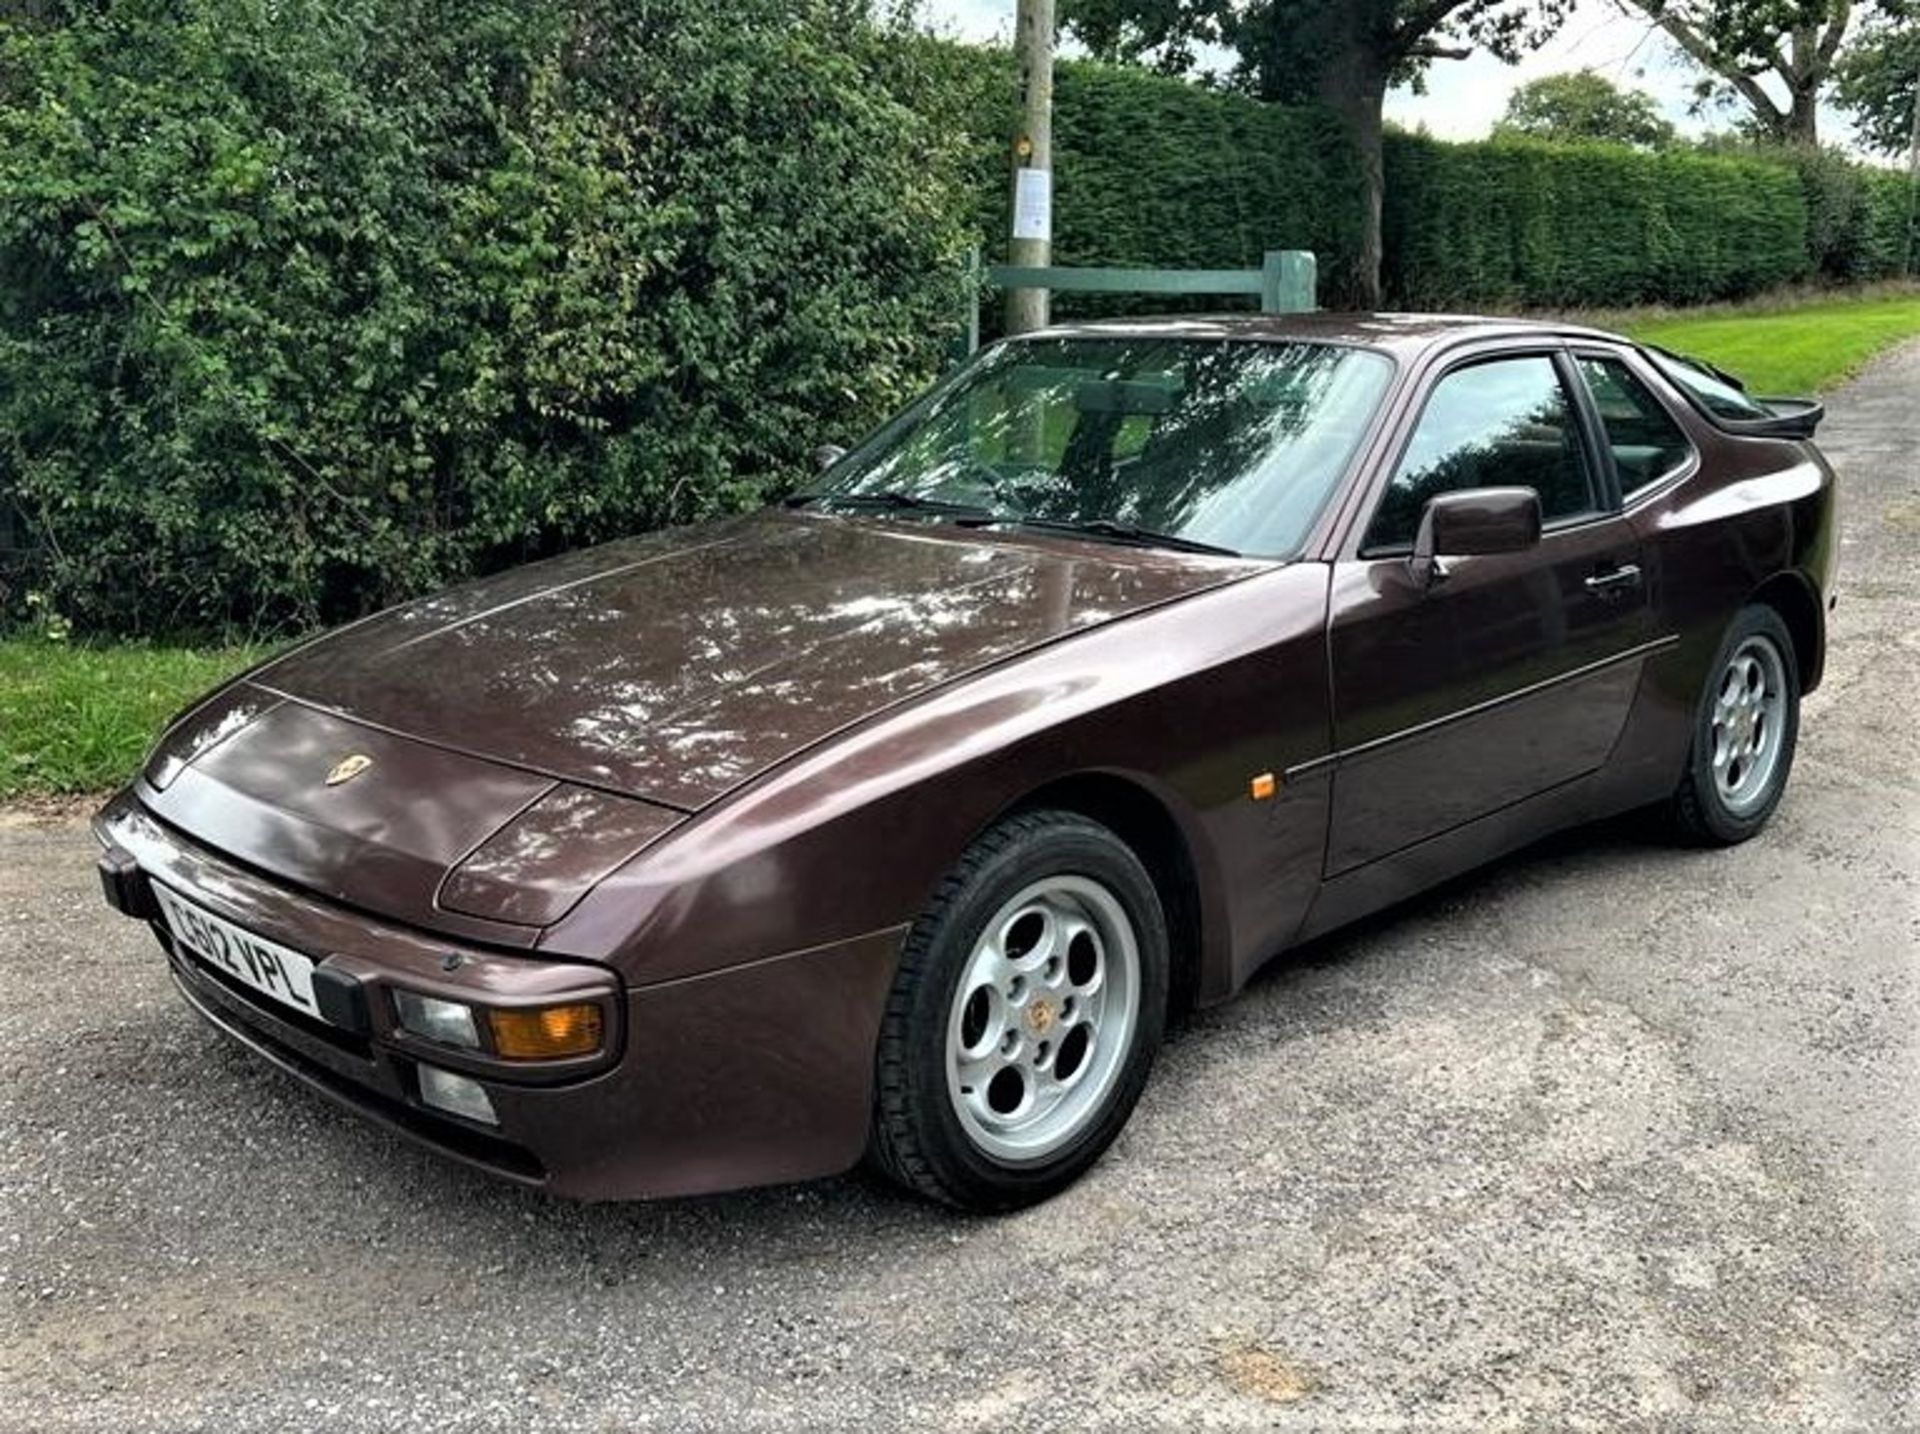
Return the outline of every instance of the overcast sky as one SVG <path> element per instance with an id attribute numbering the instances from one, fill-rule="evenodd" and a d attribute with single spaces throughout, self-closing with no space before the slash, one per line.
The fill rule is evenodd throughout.
<path id="1" fill-rule="evenodd" d="M 1481 52 L 1464 61 L 1438 61 L 1429 68 L 1424 96 L 1401 90 L 1389 94 L 1387 118 L 1412 129 L 1423 125 L 1438 136 L 1456 139 L 1484 138 L 1503 112 L 1514 87 L 1540 75 L 1591 68 L 1624 87 L 1642 89 L 1653 95 L 1669 118 L 1686 133 L 1729 127 L 1737 115 L 1731 109 L 1703 118 L 1690 115 L 1691 88 L 1699 74 L 1644 17 L 1628 18 L 1613 0 L 1582 0 L 1551 43 L 1511 67 Z M 1006 41 L 1011 34 L 1014 0 L 922 0 L 924 12 L 933 29 L 965 39 Z M 1848 137 L 1843 117 L 1822 113 L 1824 137 L 1843 144 Z"/>

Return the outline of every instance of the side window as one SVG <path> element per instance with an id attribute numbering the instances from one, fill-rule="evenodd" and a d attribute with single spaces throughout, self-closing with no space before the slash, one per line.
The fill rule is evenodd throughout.
<path id="1" fill-rule="evenodd" d="M 1438 494 L 1479 487 L 1520 486 L 1533 488 L 1540 497 L 1543 520 L 1548 523 L 1594 511 L 1593 488 L 1572 403 L 1551 357 L 1532 356 L 1483 362 L 1449 373 L 1434 387 L 1408 447 L 1369 528 L 1365 548 L 1368 552 L 1410 548 L 1426 503 Z"/>
<path id="2" fill-rule="evenodd" d="M 1658 399 L 1623 362 L 1611 358 L 1582 357 L 1578 367 L 1595 401 L 1618 472 L 1621 490 L 1626 499 L 1664 479 L 1688 459 L 1692 451 L 1688 438 Z"/>
<path id="3" fill-rule="evenodd" d="M 1647 356 L 1663 374 L 1711 416 L 1732 420 L 1764 419 L 1770 416 L 1770 410 L 1748 396 L 1740 387 L 1696 361 L 1655 348 L 1648 351 Z"/>

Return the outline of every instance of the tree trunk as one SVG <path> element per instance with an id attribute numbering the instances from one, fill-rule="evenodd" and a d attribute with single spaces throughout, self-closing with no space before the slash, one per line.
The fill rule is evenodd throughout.
<path id="1" fill-rule="evenodd" d="M 1820 31 L 1814 26 L 1795 27 L 1788 37 L 1788 63 L 1782 71 L 1789 93 L 1789 107 L 1779 120 L 1778 137 L 1785 144 L 1812 148 L 1818 146 L 1817 107 L 1818 95 L 1827 67 L 1821 60 Z"/>
<path id="2" fill-rule="evenodd" d="M 1383 106 L 1389 77 L 1406 42 L 1400 31 L 1399 0 L 1270 0 L 1266 5 L 1249 7 L 1256 18 L 1234 36 L 1244 62 L 1257 77 L 1257 92 L 1264 101 L 1293 104 L 1312 99 L 1342 119 L 1358 161 L 1362 179 L 1357 246 L 1352 254 L 1320 266 L 1323 306 L 1372 311 L 1380 307 L 1382 290 L 1384 160 L 1383 153 Z"/>
<path id="3" fill-rule="evenodd" d="M 1819 80 L 1803 78 L 1792 86 L 1790 111 L 1782 119 L 1781 139 L 1787 144 L 1812 148 L 1818 146 L 1818 102 Z"/>
<path id="4" fill-rule="evenodd" d="M 1348 263 L 1329 267 L 1326 305 L 1365 311 L 1378 310 L 1382 302 L 1384 164 L 1383 109 L 1387 76 L 1383 60 L 1358 44 L 1335 52 L 1322 71 L 1317 88 L 1321 102 L 1342 118 L 1354 147 L 1362 179 L 1361 222 L 1357 248 Z"/>

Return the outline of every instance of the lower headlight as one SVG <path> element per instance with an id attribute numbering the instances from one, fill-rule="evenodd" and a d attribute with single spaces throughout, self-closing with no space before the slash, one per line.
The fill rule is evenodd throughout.
<path id="1" fill-rule="evenodd" d="M 420 1097 L 424 1104 L 466 1119 L 490 1125 L 498 1125 L 498 1119 L 486 1090 L 480 1083 L 468 1077 L 421 1063 L 417 1068 Z"/>

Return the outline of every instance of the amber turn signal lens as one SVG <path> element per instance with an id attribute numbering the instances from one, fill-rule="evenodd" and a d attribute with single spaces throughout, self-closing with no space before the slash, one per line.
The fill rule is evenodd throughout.
<path id="1" fill-rule="evenodd" d="M 592 1054 L 600 1049 L 604 1032 L 600 1006 L 585 1002 L 534 1008 L 488 1010 L 487 1016 L 497 1054 L 507 1059 L 548 1059 Z"/>

